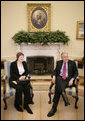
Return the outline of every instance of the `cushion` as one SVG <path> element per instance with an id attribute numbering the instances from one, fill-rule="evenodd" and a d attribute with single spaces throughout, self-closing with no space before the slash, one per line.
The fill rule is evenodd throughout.
<path id="1" fill-rule="evenodd" d="M 73 96 L 76 96 L 76 88 L 74 87 L 69 87 L 71 88 L 66 88 L 66 93 Z"/>

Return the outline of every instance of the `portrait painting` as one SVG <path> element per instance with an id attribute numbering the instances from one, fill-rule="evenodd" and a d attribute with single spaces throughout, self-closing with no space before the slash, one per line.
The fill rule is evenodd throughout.
<path id="1" fill-rule="evenodd" d="M 84 39 L 84 21 L 77 21 L 77 28 L 76 39 Z"/>
<path id="2" fill-rule="evenodd" d="M 44 31 L 49 32 L 50 30 L 50 4 L 28 4 L 28 31 L 31 32 L 40 31 Z"/>

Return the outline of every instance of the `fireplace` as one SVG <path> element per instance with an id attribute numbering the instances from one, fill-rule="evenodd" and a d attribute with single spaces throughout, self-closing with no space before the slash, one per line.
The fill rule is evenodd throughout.
<path id="1" fill-rule="evenodd" d="M 16 52 L 20 52 L 24 53 L 24 57 L 25 61 L 27 61 L 28 68 L 29 70 L 32 74 L 36 74 L 36 75 L 35 77 L 35 75 L 31 77 L 33 78 L 32 79 L 38 78 L 39 77 L 40 79 L 42 78 L 46 79 L 47 78 L 51 78 L 51 76 L 48 77 L 48 75 L 52 74 L 53 70 L 54 68 L 55 70 L 56 65 L 56 61 L 60 60 L 61 56 L 61 54 L 64 50 L 63 48 L 63 44 L 61 43 L 54 43 L 56 44 L 52 43 L 50 44 L 49 42 L 48 45 L 45 45 L 43 46 L 39 43 L 32 44 L 28 43 L 29 44 L 22 43 L 20 44 L 15 44 L 17 45 Z M 35 58 L 38 58 L 36 62 L 35 59 Z M 49 59 L 45 59 L 46 58 L 51 58 Z M 44 58 L 44 59 L 40 59 L 43 58 Z M 39 75 L 38 77 L 37 75 Z"/>
<path id="2" fill-rule="evenodd" d="M 28 69 L 30 74 L 37 75 L 43 75 L 52 74 L 52 73 L 54 69 L 54 57 L 50 56 L 31 56 L 26 58 Z"/>

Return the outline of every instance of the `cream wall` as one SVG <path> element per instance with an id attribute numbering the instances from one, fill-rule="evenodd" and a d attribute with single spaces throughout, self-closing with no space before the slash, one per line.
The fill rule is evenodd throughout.
<path id="1" fill-rule="evenodd" d="M 77 21 L 84 20 L 84 2 L 82 1 L 46 1 L 39 2 L 29 1 L 2 1 L 1 4 L 1 57 L 2 59 L 11 60 L 11 61 L 15 59 L 16 51 L 16 45 L 11 38 L 15 33 L 21 30 L 28 30 L 28 26 L 27 11 L 27 3 L 51 3 L 51 31 L 60 30 L 61 30 L 65 31 L 68 36 L 70 37 L 70 41 L 69 44 L 64 46 L 64 50 L 67 51 L 68 51 L 70 58 L 74 59 L 75 58 L 82 58 L 84 54 L 84 40 L 76 40 L 76 27 Z"/>

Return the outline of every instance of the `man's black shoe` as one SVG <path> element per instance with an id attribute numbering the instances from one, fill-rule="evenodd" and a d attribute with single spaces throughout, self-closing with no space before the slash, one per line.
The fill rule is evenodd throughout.
<path id="1" fill-rule="evenodd" d="M 31 101 L 27 104 L 35 104 L 33 103 L 35 102 Z"/>
<path id="2" fill-rule="evenodd" d="M 53 116 L 56 112 L 57 110 L 52 108 L 48 114 L 46 115 L 49 117 Z"/>
<path id="3" fill-rule="evenodd" d="M 53 103 L 52 109 L 50 111 L 47 115 L 49 117 L 53 116 L 57 110 L 57 104 L 59 103 Z"/>
<path id="4" fill-rule="evenodd" d="M 28 104 L 34 104 L 34 102 L 32 101 Z"/>
<path id="5" fill-rule="evenodd" d="M 28 113 L 33 114 L 33 113 L 29 106 L 28 105 L 23 107 L 25 108 L 23 109 L 26 109 Z"/>

